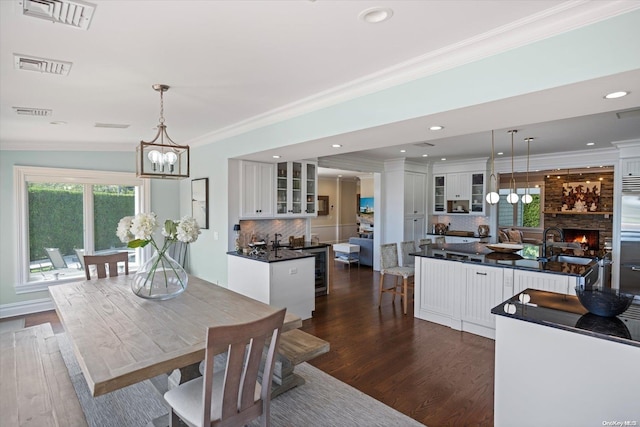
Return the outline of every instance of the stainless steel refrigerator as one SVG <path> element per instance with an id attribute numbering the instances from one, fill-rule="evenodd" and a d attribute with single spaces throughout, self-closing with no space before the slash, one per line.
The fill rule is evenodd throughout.
<path id="1" fill-rule="evenodd" d="M 620 263 L 620 290 L 638 295 L 640 295 L 640 191 L 629 191 L 628 186 L 623 186 L 623 190 L 621 216 L 621 240 Z"/>

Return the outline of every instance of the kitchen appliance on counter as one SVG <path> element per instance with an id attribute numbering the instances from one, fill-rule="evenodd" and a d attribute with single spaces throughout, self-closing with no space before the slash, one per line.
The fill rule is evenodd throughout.
<path id="1" fill-rule="evenodd" d="M 621 239 L 620 262 L 620 274 L 619 287 L 620 291 L 636 294 L 640 296 L 640 179 L 631 180 L 638 177 L 623 177 L 623 191 L 621 209 Z"/>

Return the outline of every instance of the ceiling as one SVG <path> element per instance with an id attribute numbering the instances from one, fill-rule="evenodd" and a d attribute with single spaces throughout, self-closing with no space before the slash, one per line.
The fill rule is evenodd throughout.
<path id="1" fill-rule="evenodd" d="M 176 142 L 195 145 L 231 134 L 234 129 L 305 106 L 359 84 L 377 82 L 418 61 L 424 63 L 501 37 L 500 41 L 548 37 L 576 16 L 587 16 L 582 25 L 640 8 L 640 1 L 587 2 L 549 0 L 515 1 L 332 1 L 326 0 L 234 1 L 91 1 L 96 7 L 87 31 L 22 15 L 22 5 L 30 0 L 3 0 L 0 4 L 0 149 L 24 149 L 133 150 L 140 140 L 152 140 L 159 117 L 159 95 L 150 86 L 160 82 L 171 86 L 164 99 L 164 115 L 169 134 Z M 516 155 L 526 154 L 525 137 L 532 137 L 531 154 L 585 149 L 588 141 L 596 144 L 589 148 L 609 148 L 611 142 L 640 138 L 639 115 L 618 118 L 616 112 L 640 109 L 640 69 L 627 73 L 446 112 L 287 147 L 287 154 L 301 159 L 345 155 L 374 160 L 404 157 L 418 161 L 437 161 L 488 156 L 491 128 L 496 130 L 496 150 L 511 154 L 507 129 L 518 128 Z M 14 53 L 73 63 L 67 76 L 15 69 Z M 376 6 L 394 9 L 390 20 L 373 25 L 358 18 L 361 11 Z M 24 116 L 16 114 L 14 106 L 52 110 L 49 116 Z M 616 100 L 603 100 L 603 94 L 624 88 L 631 94 Z M 245 157 L 270 162 L 277 149 Z M 436 123 L 445 127 L 436 133 L 425 129 Z M 331 144 L 342 144 L 342 149 L 329 148 Z M 415 146 L 426 141 L 434 146 Z"/>

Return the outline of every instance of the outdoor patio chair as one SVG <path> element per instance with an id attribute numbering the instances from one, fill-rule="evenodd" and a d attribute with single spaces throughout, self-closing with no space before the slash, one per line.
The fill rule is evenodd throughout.
<path id="1" fill-rule="evenodd" d="M 54 269 L 59 269 L 68 268 L 68 267 L 59 249 L 60 248 L 44 248 L 47 254 L 47 255 L 51 262 Z"/>

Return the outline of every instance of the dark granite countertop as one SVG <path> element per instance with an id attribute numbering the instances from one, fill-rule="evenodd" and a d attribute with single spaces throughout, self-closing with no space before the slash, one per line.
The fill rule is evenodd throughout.
<path id="1" fill-rule="evenodd" d="M 231 255 L 267 263 L 285 261 L 315 256 L 314 254 L 309 252 L 305 252 L 306 249 L 325 248 L 330 245 L 322 243 L 314 244 L 316 243 L 305 242 L 305 245 L 300 247 L 290 248 L 287 246 L 283 246 L 279 247 L 277 253 L 269 247 L 262 255 L 253 255 L 241 253 L 234 251 L 227 252 L 228 255 Z"/>
<path id="2" fill-rule="evenodd" d="M 486 243 L 467 243 L 453 244 L 433 244 L 423 246 L 421 251 L 410 254 L 415 256 L 463 262 L 468 262 L 481 265 L 541 272 L 555 274 L 559 274 L 575 276 L 584 276 L 591 269 L 590 265 L 573 264 L 565 262 L 542 262 L 537 260 L 539 250 L 537 245 L 523 244 L 524 248 L 514 253 L 502 253 L 494 252 L 486 247 Z"/>
<path id="3" fill-rule="evenodd" d="M 598 316 L 590 313 L 583 307 L 576 296 L 567 295 L 551 292 L 527 289 L 491 309 L 493 314 L 551 327 L 635 346 L 640 347 L 640 301 L 637 297 L 627 311 L 616 317 L 610 318 Z M 531 297 L 527 304 L 522 304 L 519 299 L 520 294 L 527 294 Z M 511 309 L 512 314 L 507 313 L 507 309 Z M 512 305 L 506 307 L 507 303 Z"/>

